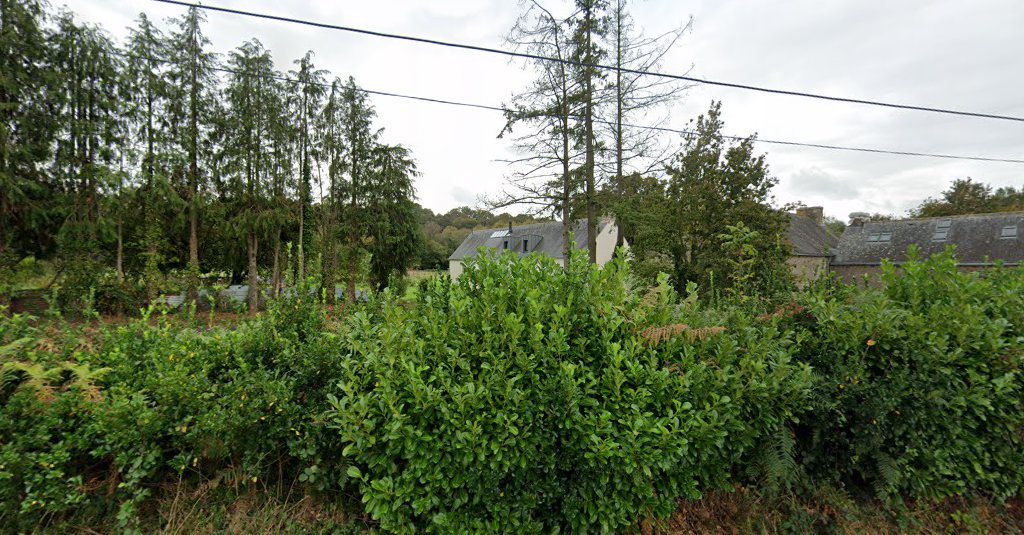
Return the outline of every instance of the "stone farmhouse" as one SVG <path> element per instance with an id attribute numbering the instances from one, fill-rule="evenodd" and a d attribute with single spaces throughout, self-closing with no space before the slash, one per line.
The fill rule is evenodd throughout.
<path id="1" fill-rule="evenodd" d="M 828 273 L 831 258 L 838 240 L 835 236 L 825 229 L 823 207 L 803 207 L 797 209 L 795 214 L 789 214 L 790 224 L 787 237 L 791 250 L 787 263 L 797 285 L 801 287 L 819 278 Z"/>
<path id="2" fill-rule="evenodd" d="M 959 268 L 963 270 L 985 269 L 1000 263 L 1007 266 L 1018 266 L 1024 257 L 1024 212 L 995 213 L 887 221 L 866 221 L 856 213 L 840 238 L 835 254 L 831 261 L 831 270 L 844 280 L 853 281 L 879 274 L 883 258 L 899 265 L 907 260 L 906 252 L 910 245 L 916 245 L 922 259 L 955 245 L 955 254 Z"/>

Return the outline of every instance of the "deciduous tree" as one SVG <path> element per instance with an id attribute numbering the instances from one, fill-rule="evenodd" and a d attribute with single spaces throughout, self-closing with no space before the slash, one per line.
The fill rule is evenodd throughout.
<path id="1" fill-rule="evenodd" d="M 666 168 L 668 175 L 662 199 L 640 209 L 646 214 L 637 217 L 645 222 L 637 227 L 637 241 L 631 245 L 639 262 L 668 260 L 664 267 L 680 290 L 691 280 L 705 289 L 728 286 L 734 267 L 723 253 L 728 226 L 743 223 L 745 232 L 757 232 L 756 250 L 749 257 L 756 258 L 757 266 L 750 271 L 766 277 L 746 282 L 752 288 L 767 292 L 777 283 L 785 283 L 780 267 L 787 255 L 784 237 L 788 222 L 785 212 L 771 206 L 773 199 L 771 191 L 777 181 L 769 172 L 764 156 L 754 154 L 754 135 L 738 142 L 729 142 L 723 137 L 720 103 L 712 103 L 708 113 L 699 117 L 695 125 L 695 134 L 686 140 L 681 151 Z"/>

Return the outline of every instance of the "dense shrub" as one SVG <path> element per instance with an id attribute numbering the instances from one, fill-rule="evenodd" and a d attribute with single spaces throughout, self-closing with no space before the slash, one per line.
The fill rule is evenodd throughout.
<path id="1" fill-rule="evenodd" d="M 667 285 L 647 302 L 626 290 L 624 265 L 620 260 L 600 269 L 575 256 L 568 273 L 550 259 L 534 256 L 521 261 L 511 255 L 479 255 L 454 284 L 442 279 L 423 285 L 412 307 L 387 306 L 354 315 L 349 331 L 353 353 L 344 372 L 333 416 L 369 513 L 389 532 L 608 532 L 632 526 L 642 517 L 668 515 L 679 496 L 696 497 L 705 485 L 729 482 L 732 465 L 764 430 L 782 425 L 800 386 L 767 385 L 773 381 L 798 381 L 799 369 L 786 363 L 787 354 L 774 345 L 760 353 L 750 340 L 691 343 L 687 337 L 654 340 L 642 334 L 651 326 L 673 319 Z M 770 400 L 764 410 L 744 405 L 784 391 L 791 397 Z M 764 419 L 748 427 L 744 418 Z"/>
<path id="2" fill-rule="evenodd" d="M 875 490 L 883 497 L 937 498 L 974 493 L 1001 498 L 1021 492 L 1024 457 L 1024 388 L 1019 371 L 1024 359 L 1024 271 L 1013 268 L 961 274 L 948 254 L 886 268 L 878 290 L 823 283 L 795 302 L 761 315 L 748 299 L 701 302 L 695 285 L 681 301 L 663 280 L 653 291 L 631 289 L 621 260 L 599 269 L 576 256 L 568 273 L 549 258 L 481 255 L 455 283 L 443 277 L 420 283 L 411 303 L 391 292 L 347 311 L 342 320 L 332 320 L 305 285 L 268 304 L 262 315 L 231 327 L 209 327 L 189 312 L 116 324 L 41 322 L 0 310 L 0 526 L 16 533 L 63 527 L 80 515 L 111 520 L 111 530 L 139 531 L 142 507 L 169 481 L 243 489 L 270 483 L 319 493 L 324 501 L 360 492 L 365 511 L 387 532 L 606 532 L 634 528 L 643 518 L 670 514 L 679 499 L 750 482 L 768 490 L 805 491 L 807 484 Z"/>
<path id="3" fill-rule="evenodd" d="M 0 321 L 0 346 L 13 348 L 5 358 L 0 403 L 0 523 L 26 529 L 87 507 L 117 515 L 121 530 L 137 526 L 138 507 L 155 485 L 172 480 L 227 479 L 227 483 L 246 485 L 285 475 L 288 484 L 297 478 L 323 489 L 337 489 L 345 474 L 337 448 L 323 446 L 324 430 L 319 416 L 327 409 L 324 386 L 336 376 L 330 356 L 339 354 L 341 338 L 323 332 L 323 311 L 318 301 L 298 298 L 276 300 L 265 314 L 234 329 L 187 329 L 164 318 L 150 327 L 148 315 L 139 321 L 52 341 L 47 333 L 34 331 L 22 315 Z"/>
<path id="4" fill-rule="evenodd" d="M 948 252 L 923 261 L 913 259 L 899 267 L 885 265 L 882 278 L 883 289 L 855 291 L 845 287 L 832 295 L 821 291 L 806 298 L 813 319 L 809 327 L 801 327 L 802 357 L 817 370 L 816 405 L 806 418 L 801 446 L 806 466 L 818 478 L 837 478 L 851 485 L 870 484 L 880 495 L 933 498 L 979 491 L 1005 497 L 1020 491 L 1023 480 L 1020 469 L 1024 462 L 1024 385 L 1019 371 L 1024 359 L 1024 274 L 1019 270 L 996 270 L 984 273 L 959 273 L 953 256 Z"/>
<path id="5" fill-rule="evenodd" d="M 811 371 L 808 365 L 796 362 L 797 340 L 794 332 L 786 323 L 787 315 L 750 316 L 750 302 L 740 302 L 734 307 L 707 308 L 698 304 L 695 290 L 672 313 L 673 320 L 687 326 L 686 335 L 672 338 L 661 344 L 658 349 L 670 367 L 686 366 L 689 394 L 697 399 L 716 399 L 713 414 L 704 416 L 720 420 L 719 436 L 713 442 L 697 445 L 697 450 L 710 458 L 705 464 L 713 466 L 725 462 L 730 468 L 727 472 L 711 471 L 703 474 L 702 488 L 731 488 L 737 479 L 748 478 L 773 490 L 795 483 L 794 447 L 791 428 L 809 406 Z"/>

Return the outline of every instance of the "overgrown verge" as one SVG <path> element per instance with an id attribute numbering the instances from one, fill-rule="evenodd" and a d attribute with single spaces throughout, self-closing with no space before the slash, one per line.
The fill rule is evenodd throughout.
<path id="1" fill-rule="evenodd" d="M 880 290 L 824 284 L 769 312 L 749 302 L 703 304 L 692 285 L 680 300 L 663 280 L 655 289 L 633 289 L 621 260 L 599 269 L 576 257 L 567 272 L 548 258 L 482 255 L 456 283 L 439 277 L 421 282 L 411 301 L 387 293 L 332 323 L 304 289 L 270 304 L 265 314 L 229 327 L 148 317 L 120 325 L 43 328 L 22 315 L 0 319 L 0 525 L 10 531 L 66 531 L 78 525 L 119 532 L 191 531 L 180 506 L 210 511 L 224 531 L 349 529 L 346 518 L 382 532 L 648 532 L 662 520 L 669 532 L 702 532 L 694 514 L 731 504 L 768 515 L 757 531 L 845 530 L 849 513 L 866 524 L 897 525 L 939 507 L 947 524 L 1012 525 L 1024 478 L 1024 401 L 1020 370 L 1024 353 L 1024 272 L 1016 268 L 961 274 L 948 254 L 887 269 Z M 285 517 L 313 503 L 317 517 L 295 524 Z M 245 508 L 248 502 L 266 504 L 266 517 Z"/>
<path id="2" fill-rule="evenodd" d="M 225 480 L 233 485 L 300 482 L 314 491 L 337 492 L 345 480 L 339 452 L 323 447 L 332 443 L 320 417 L 326 408 L 326 392 L 337 373 L 340 337 L 323 329 L 323 308 L 317 303 L 284 297 L 257 320 L 242 323 L 233 329 L 184 329 L 167 320 L 150 325 L 149 318 L 103 330 L 86 337 L 70 333 L 40 333 L 25 317 L 17 316 L 0 322 L 0 341 L 4 355 L 0 407 L 0 523 L 20 532 L 59 524 L 76 516 L 115 517 L 119 531 L 132 531 L 140 527 L 140 508 L 156 489 L 171 480 L 200 483 Z"/>

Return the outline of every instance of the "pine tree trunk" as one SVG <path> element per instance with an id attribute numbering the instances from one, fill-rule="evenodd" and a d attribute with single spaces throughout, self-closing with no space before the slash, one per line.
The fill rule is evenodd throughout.
<path id="1" fill-rule="evenodd" d="M 300 192 L 299 213 L 299 220 L 297 256 L 298 259 L 297 264 L 297 280 L 301 281 L 305 280 L 304 242 L 304 236 L 305 232 L 304 228 L 305 216 L 305 200 Z"/>
<path id="2" fill-rule="evenodd" d="M 198 212 L 193 192 L 193 199 L 190 205 L 190 224 L 189 247 L 189 263 L 188 290 L 187 301 L 194 302 L 198 300 L 199 270 L 198 243 Z"/>
<path id="3" fill-rule="evenodd" d="M 615 142 L 616 156 L 616 180 L 620 195 L 622 193 L 623 173 L 623 146 L 624 142 L 623 129 L 623 108 L 624 94 L 622 86 L 623 48 L 623 6 L 621 0 L 616 7 L 616 66 L 620 68 L 616 70 L 616 121 L 615 130 L 616 138 Z M 624 243 L 623 229 L 620 223 L 616 228 L 616 248 L 621 247 Z"/>
<path id="4" fill-rule="evenodd" d="M 323 274 L 323 286 L 326 302 L 332 305 L 336 303 L 335 289 L 336 285 L 336 280 L 337 258 L 334 244 L 324 241 L 324 253 L 322 258 Z"/>
<path id="5" fill-rule="evenodd" d="M 305 276 L 304 245 L 304 234 L 305 210 L 307 201 L 309 184 L 307 177 L 308 172 L 307 161 L 307 138 L 308 134 L 306 93 L 306 89 L 303 89 L 302 112 L 301 110 L 302 119 L 301 123 L 302 135 L 300 142 L 299 210 L 298 262 L 298 280 L 304 280 Z"/>
<path id="6" fill-rule="evenodd" d="M 151 83 L 147 83 L 146 103 L 147 107 L 147 127 L 146 140 L 147 144 L 146 157 L 146 194 L 142 196 L 143 206 L 143 214 L 147 217 L 148 221 L 146 232 L 146 267 L 155 267 L 156 263 L 157 249 L 156 235 L 159 227 L 150 211 L 157 209 L 149 202 L 154 193 L 155 160 L 154 107 L 154 100 Z M 147 298 L 151 301 L 155 300 L 157 291 L 153 270 L 146 269 L 146 286 Z"/>
<path id="7" fill-rule="evenodd" d="M 120 284 L 124 282 L 123 257 L 123 225 L 121 220 L 119 218 L 117 225 L 117 239 L 116 262 L 116 272 L 117 280 Z"/>
<path id="8" fill-rule="evenodd" d="M 259 304 L 258 272 L 257 257 L 258 239 L 254 231 L 250 230 L 248 237 L 248 268 L 249 272 L 248 283 L 248 294 L 249 314 L 254 315 L 258 312 Z"/>
<path id="9" fill-rule="evenodd" d="M 280 253 L 281 251 L 281 230 L 278 228 L 274 242 L 273 264 L 272 268 L 271 295 L 275 298 L 279 297 L 281 285 Z"/>
<path id="10" fill-rule="evenodd" d="M 333 230 L 333 224 L 337 218 L 334 176 L 330 176 L 329 180 L 327 200 L 322 203 L 321 222 L 321 239 L 323 254 L 321 258 L 321 266 L 322 284 L 325 302 L 333 306 L 336 302 L 335 290 L 336 284 L 337 254 Z"/>
<path id="11" fill-rule="evenodd" d="M 571 255 L 571 249 L 574 244 L 575 237 L 571 223 L 570 198 L 571 193 L 570 152 L 568 96 L 563 66 L 562 91 L 562 112 L 561 117 L 562 125 L 562 171 L 563 175 L 562 208 L 563 254 L 563 268 L 567 273 L 570 269 Z"/>
<path id="12" fill-rule="evenodd" d="M 350 235 L 350 240 L 352 244 L 352 248 L 349 255 L 348 262 L 348 266 L 347 289 L 346 293 L 348 302 L 354 303 L 356 295 L 355 290 L 355 283 L 358 270 L 357 256 L 357 250 L 355 245 L 357 238 L 356 232 L 352 232 Z"/>
<path id="13" fill-rule="evenodd" d="M 195 303 L 198 299 L 198 282 L 199 267 L 198 244 L 198 150 L 198 98 L 198 60 L 197 53 L 198 43 L 193 42 L 192 59 L 190 67 L 190 103 L 189 178 L 190 203 L 189 210 L 190 227 L 189 240 L 189 271 L 187 300 Z"/>
<path id="14" fill-rule="evenodd" d="M 356 210 L 357 206 L 358 176 L 358 159 L 354 147 L 352 151 L 351 172 L 351 192 L 349 222 L 349 240 L 350 250 L 348 258 L 347 298 L 349 303 L 355 303 L 355 281 L 358 269 L 358 240 L 359 242 L 357 215 Z"/>
<path id="15" fill-rule="evenodd" d="M 590 263 L 596 263 L 596 255 L 597 221 L 595 209 L 595 150 L 593 132 L 594 94 L 594 67 L 586 66 L 585 71 L 585 131 L 586 159 L 585 164 L 586 186 L 585 196 L 587 220 L 587 235 L 589 259 Z M 592 6 L 588 4 L 586 10 L 585 18 L 586 30 L 586 63 L 592 64 L 594 59 L 592 55 L 592 45 L 593 19 Z"/>

